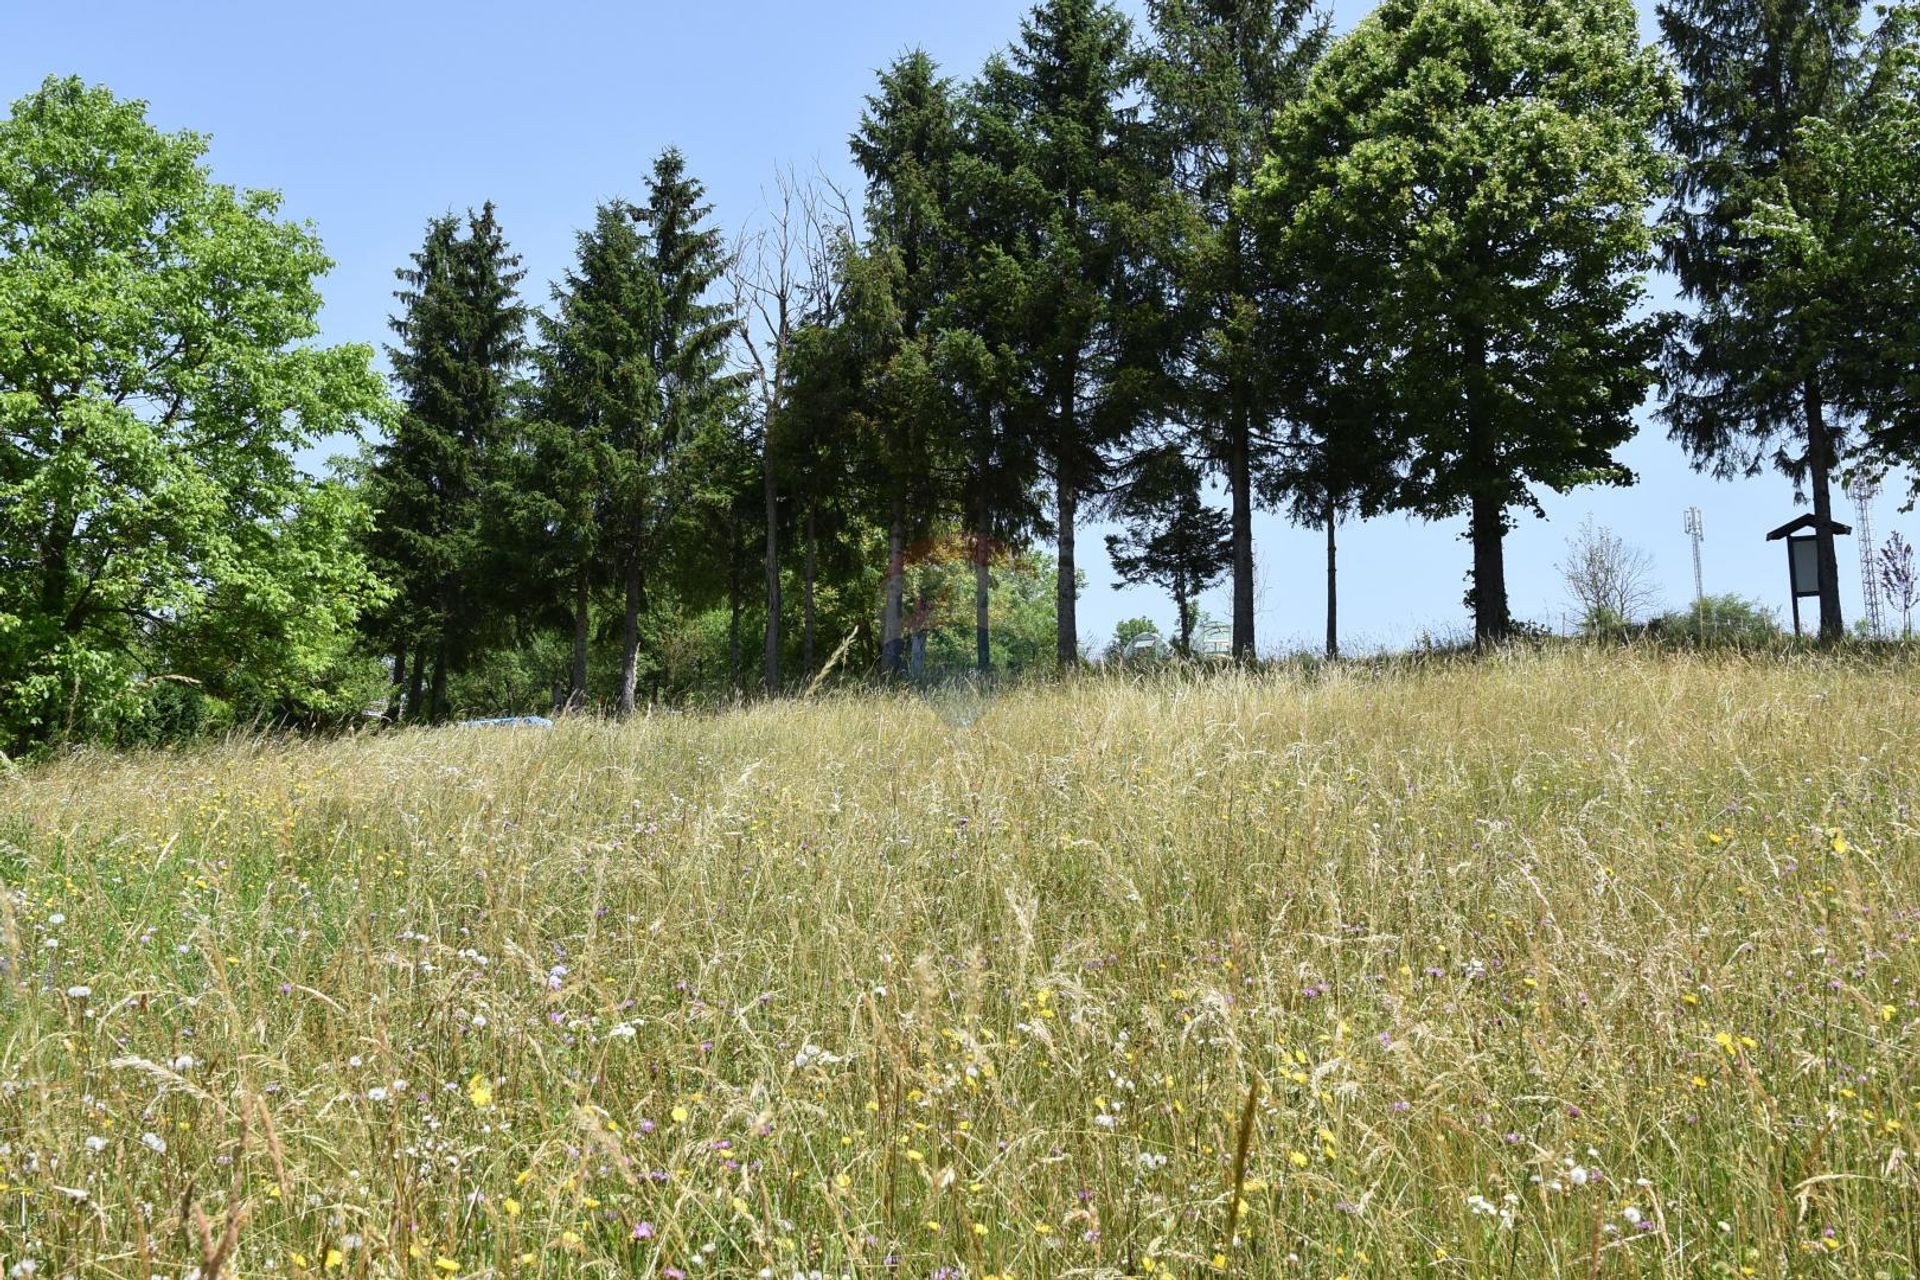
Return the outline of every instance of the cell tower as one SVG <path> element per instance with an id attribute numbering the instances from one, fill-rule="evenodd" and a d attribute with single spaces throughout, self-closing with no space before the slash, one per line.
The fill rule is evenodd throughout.
<path id="1" fill-rule="evenodd" d="M 1884 632 L 1884 616 L 1879 585 L 1875 571 L 1876 544 L 1871 523 L 1871 507 L 1880 487 L 1877 479 L 1865 473 L 1856 473 L 1848 482 L 1847 493 L 1855 508 L 1856 528 L 1861 564 L 1865 627 L 1869 638 L 1880 638 Z"/>
<path id="2" fill-rule="evenodd" d="M 1698 507 L 1689 507 L 1685 513 L 1685 532 L 1690 536 L 1692 547 L 1696 608 L 1701 609 L 1704 603 L 1704 592 L 1701 549 L 1704 536 L 1704 524 L 1702 514 Z"/>

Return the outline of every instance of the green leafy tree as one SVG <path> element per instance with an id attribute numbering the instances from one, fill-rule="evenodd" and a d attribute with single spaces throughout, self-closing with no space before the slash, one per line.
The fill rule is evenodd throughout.
<path id="1" fill-rule="evenodd" d="M 1023 22 L 1021 38 L 1006 54 L 990 59 L 974 91 L 974 147 L 996 177 L 995 208 L 1016 245 L 1018 322 L 1008 346 L 1015 372 L 1006 425 L 1033 437 L 1051 481 L 1056 560 L 1057 657 L 1063 666 L 1078 661 L 1076 531 L 1082 503 L 1104 487 L 1112 452 L 1160 402 L 1165 389 L 1155 367 L 1169 358 L 1161 326 L 1166 284 L 1147 269 L 1162 185 L 1137 111 L 1140 65 L 1127 18 L 1104 0 L 1043 0 Z"/>
<path id="2" fill-rule="evenodd" d="M 1665 170 L 1650 130 L 1670 91 L 1659 57 L 1639 44 L 1634 7 L 1625 0 L 1389 0 L 1328 52 L 1303 98 L 1282 114 L 1252 198 L 1273 245 L 1280 286 L 1313 293 L 1366 357 L 1351 374 L 1403 444 L 1408 461 L 1395 504 L 1432 519 L 1468 512 L 1473 564 L 1469 597 L 1479 641 L 1499 640 L 1512 630 L 1505 581 L 1504 541 L 1514 507 L 1539 509 L 1534 489 L 1631 480 L 1612 452 L 1633 434 L 1632 414 L 1650 384 L 1656 325 L 1638 317 L 1652 241 L 1644 213 Z"/>
<path id="3" fill-rule="evenodd" d="M 1125 523 L 1125 532 L 1106 536 L 1107 550 L 1122 585 L 1152 584 L 1168 591 L 1176 607 L 1177 649 L 1182 654 L 1190 654 L 1197 597 L 1225 575 L 1232 561 L 1231 519 L 1227 514 L 1206 505 L 1201 495 L 1201 474 L 1177 449 L 1164 448 L 1147 455 L 1127 477 L 1114 502 L 1115 514 Z"/>
<path id="4" fill-rule="evenodd" d="M 448 681 L 498 636 L 507 611 L 500 606 L 500 579 L 489 563 L 490 490 L 516 435 L 529 310 L 516 295 L 523 275 L 490 203 L 461 220 L 449 215 L 433 218 L 410 266 L 398 269 L 400 313 L 390 323 L 399 341 L 388 352 L 404 411 L 385 440 L 373 448 L 372 493 L 379 513 L 373 543 L 378 561 L 398 591 L 383 628 L 394 647 L 396 684 L 409 654 L 412 660 L 406 703 L 408 714 L 439 718 L 449 713 Z"/>
<path id="5" fill-rule="evenodd" d="M 1116 625 L 1114 638 L 1108 645 L 1105 656 L 1107 662 L 1125 662 L 1131 660 L 1163 658 L 1166 653 L 1165 643 L 1157 624 L 1145 616 L 1123 620 Z"/>
<path id="6" fill-rule="evenodd" d="M 1145 66 L 1154 124 L 1170 172 L 1190 214 L 1178 243 L 1178 290 L 1185 393 L 1178 407 L 1213 463 L 1225 477 L 1231 515 L 1232 567 L 1232 649 L 1236 658 L 1251 658 L 1255 649 L 1252 513 L 1265 461 L 1275 450 L 1276 389 L 1270 347 L 1298 336 L 1284 323 L 1277 333 L 1251 227 L 1235 194 L 1251 184 L 1266 155 L 1272 119 L 1302 92 L 1312 65 L 1325 49 L 1327 28 L 1311 0 L 1152 0 L 1147 9 L 1155 38 Z"/>
<path id="7" fill-rule="evenodd" d="M 1848 193 L 1825 187 L 1832 177 L 1808 160 L 1800 131 L 1812 121 L 1844 122 L 1860 81 L 1860 0 L 1669 0 L 1658 7 L 1660 26 L 1682 81 L 1682 94 L 1665 119 L 1665 134 L 1679 162 L 1666 217 L 1666 259 L 1692 309 L 1678 319 L 1663 364 L 1665 421 L 1699 466 L 1723 477 L 1758 474 L 1768 463 L 1810 491 L 1818 528 L 1821 635 L 1831 641 L 1843 636 L 1837 555 L 1832 530 L 1831 476 L 1844 451 L 1849 425 L 1834 399 L 1844 378 L 1842 333 L 1851 322 L 1818 269 L 1775 274 L 1783 267 L 1775 240 L 1757 232 L 1751 221 L 1768 201 L 1825 224 Z"/>
<path id="8" fill-rule="evenodd" d="M 294 455 L 325 439 L 381 422 L 389 408 L 365 346 L 317 347 L 318 279 L 331 267 L 311 229 L 279 220 L 277 196 L 213 182 L 202 136 L 158 131 L 143 106 L 73 79 L 49 79 L 0 120 L 0 738 L 18 752 L 62 734 L 105 731 L 114 712 L 188 660 L 210 696 L 247 696 L 263 710 L 329 707 L 354 618 L 378 593 L 353 537 L 365 514 L 348 492 L 302 474 Z"/>

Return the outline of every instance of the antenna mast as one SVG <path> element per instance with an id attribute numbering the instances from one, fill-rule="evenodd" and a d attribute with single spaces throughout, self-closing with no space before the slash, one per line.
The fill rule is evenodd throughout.
<path id="1" fill-rule="evenodd" d="M 1871 519 L 1871 506 L 1880 488 L 1879 480 L 1861 471 L 1848 481 L 1847 492 L 1855 508 L 1859 550 L 1861 565 L 1865 628 L 1870 638 L 1880 638 L 1884 633 L 1884 615 L 1880 591 L 1874 565 L 1876 548 Z"/>
<path id="2" fill-rule="evenodd" d="M 1701 544 L 1704 538 L 1704 524 L 1702 514 L 1698 507 L 1689 507 L 1685 513 L 1684 522 L 1685 532 L 1691 537 L 1692 549 L 1696 611 L 1703 611 L 1704 593 Z"/>

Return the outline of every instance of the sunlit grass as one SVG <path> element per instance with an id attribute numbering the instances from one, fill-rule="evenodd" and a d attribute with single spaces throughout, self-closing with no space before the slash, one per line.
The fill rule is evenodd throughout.
<path id="1" fill-rule="evenodd" d="M 249 742 L 176 755 L 73 759 L 0 782 L 0 1259 L 51 1276 L 187 1276 L 241 1211 L 228 1276 L 900 1275 L 1640 1276 L 1915 1275 L 1920 1207 L 1911 1136 L 1920 1124 L 1919 666 L 1572 653 L 1393 668 L 1068 683 L 995 697 L 847 697 L 550 731 L 447 730 L 318 743 Z M 1235 1221 L 1234 1150 L 1250 1095 L 1254 1117 Z"/>

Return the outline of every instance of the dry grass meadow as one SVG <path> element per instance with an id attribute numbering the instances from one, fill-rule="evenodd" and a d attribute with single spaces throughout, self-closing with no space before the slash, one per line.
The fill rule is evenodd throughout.
<path id="1" fill-rule="evenodd" d="M 856 1277 L 1913 1277 L 1920 1248 L 1920 831 L 1920 664 L 1581 652 L 1241 676 L 1102 679 L 973 696 L 855 695 L 543 731 L 440 730 L 321 742 L 244 741 L 182 754 L 65 759 L 0 782 L 0 1269 L 19 1277 Z"/>

